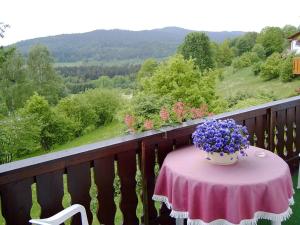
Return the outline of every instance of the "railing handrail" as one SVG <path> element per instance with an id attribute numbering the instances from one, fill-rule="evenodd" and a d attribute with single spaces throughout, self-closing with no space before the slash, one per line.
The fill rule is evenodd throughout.
<path id="1" fill-rule="evenodd" d="M 189 127 L 193 127 L 203 121 L 203 119 L 198 119 L 194 120 L 188 121 L 177 126 L 161 128 L 160 130 L 156 130 L 148 131 L 142 133 L 136 134 L 132 134 L 114 138 L 111 139 L 77 147 L 46 154 L 39 156 L 33 157 L 26 159 L 20 160 L 5 164 L 0 165 L 0 184 L 3 184 L 3 178 L 17 171 L 19 171 L 29 167 L 37 166 L 43 164 L 51 163 L 61 161 L 61 167 L 64 167 L 67 160 L 82 154 L 95 153 L 96 150 L 98 155 L 102 155 L 101 150 L 105 155 L 104 151 L 110 149 L 118 148 L 123 145 L 132 145 L 134 148 L 134 143 L 138 143 L 147 138 L 151 138 L 167 136 L 167 133 L 174 130 L 187 128 Z M 300 96 L 297 96 L 289 98 L 275 101 L 256 106 L 251 107 L 244 109 L 236 110 L 231 112 L 227 112 L 210 117 L 215 119 L 224 118 L 241 114 L 241 115 L 249 113 L 251 116 L 251 112 L 264 111 L 271 108 L 291 106 L 291 107 L 300 102 Z"/>

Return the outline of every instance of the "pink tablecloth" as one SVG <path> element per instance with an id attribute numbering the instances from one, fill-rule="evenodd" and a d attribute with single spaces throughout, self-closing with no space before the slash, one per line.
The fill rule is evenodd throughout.
<path id="1" fill-rule="evenodd" d="M 262 149 L 251 147 L 247 150 L 248 157 L 242 159 L 234 165 L 226 166 L 214 165 L 210 163 L 205 159 L 203 151 L 198 150 L 193 145 L 173 152 L 167 155 L 164 162 L 156 183 L 153 199 L 159 201 L 166 203 L 168 207 L 172 209 L 171 216 L 177 218 L 188 218 L 188 224 L 196 225 L 209 223 L 216 224 L 255 224 L 257 220 L 261 218 L 276 221 L 282 221 L 286 219 L 291 215 L 292 211 L 289 205 L 293 203 L 293 189 L 291 177 L 288 165 L 279 157 L 267 150 L 265 158 L 260 158 L 255 155 L 255 151 Z"/>

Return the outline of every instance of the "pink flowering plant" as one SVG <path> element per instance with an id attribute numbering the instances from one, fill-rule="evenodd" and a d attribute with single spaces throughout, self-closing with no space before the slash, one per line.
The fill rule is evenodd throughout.
<path id="1" fill-rule="evenodd" d="M 192 135 L 193 142 L 195 146 L 204 151 L 208 153 L 218 152 L 222 157 L 225 153 L 232 154 L 239 151 L 242 156 L 246 156 L 245 149 L 249 147 L 249 140 L 248 142 L 249 135 L 246 127 L 238 124 L 232 119 L 228 119 L 224 120 L 208 120 L 201 124 L 197 126 L 196 130 Z"/>
<path id="2" fill-rule="evenodd" d="M 164 126 L 170 126 L 178 124 L 186 121 L 192 119 L 197 119 L 205 117 L 211 115 L 206 104 L 202 104 L 198 107 L 192 107 L 184 102 L 178 101 L 171 105 L 169 104 L 165 104 L 162 106 L 157 107 L 153 107 L 148 104 L 143 103 L 141 108 L 141 112 L 137 113 L 133 110 L 125 115 L 124 121 L 128 129 L 127 130 L 128 133 L 134 133 L 139 131 L 143 131 L 155 129 L 158 129 Z"/>

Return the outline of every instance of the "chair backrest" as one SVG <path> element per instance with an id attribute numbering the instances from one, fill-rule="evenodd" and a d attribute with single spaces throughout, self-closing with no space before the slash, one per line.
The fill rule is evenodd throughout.
<path id="1" fill-rule="evenodd" d="M 80 204 L 76 204 L 67 208 L 51 217 L 43 219 L 33 219 L 29 221 L 30 223 L 38 225 L 59 225 L 61 224 L 76 214 L 79 213 L 81 214 L 81 221 L 82 225 L 89 225 L 88 222 L 85 208 L 81 205 Z"/>

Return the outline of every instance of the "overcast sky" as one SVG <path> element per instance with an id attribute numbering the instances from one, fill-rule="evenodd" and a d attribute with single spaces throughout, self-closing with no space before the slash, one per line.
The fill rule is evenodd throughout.
<path id="1" fill-rule="evenodd" d="M 235 30 L 244 31 L 259 31 L 266 26 L 283 26 L 288 23 L 296 26 L 300 25 L 300 0 L 199 0 L 99 0 L 2 0 L 0 4 L 0 22 L 4 22 L 12 25 L 7 31 L 4 39 L 0 39 L 0 45 L 6 45 L 22 40 L 38 37 L 68 33 L 74 33 L 91 31 L 97 29 L 112 29 L 116 28 L 134 30 L 141 30 L 166 27 L 167 26 L 176 26 L 194 30 L 217 31 L 231 31 Z"/>

